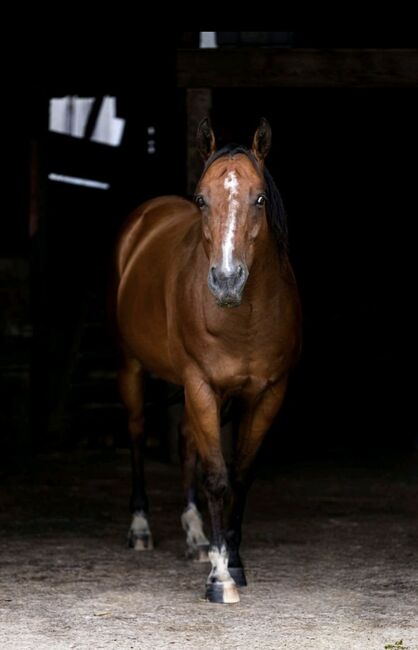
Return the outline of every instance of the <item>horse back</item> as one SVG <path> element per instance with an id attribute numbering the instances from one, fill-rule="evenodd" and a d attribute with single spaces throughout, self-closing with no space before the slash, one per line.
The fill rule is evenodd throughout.
<path id="1" fill-rule="evenodd" d="M 195 206 L 191 202 L 176 196 L 163 196 L 149 200 L 138 207 L 126 220 L 119 235 L 116 247 L 116 272 L 120 281 L 129 263 L 130 265 L 133 258 L 146 248 L 148 243 L 157 243 L 157 248 L 165 244 L 164 239 L 168 239 L 173 235 L 175 240 L 182 237 L 196 217 L 197 211 Z"/>

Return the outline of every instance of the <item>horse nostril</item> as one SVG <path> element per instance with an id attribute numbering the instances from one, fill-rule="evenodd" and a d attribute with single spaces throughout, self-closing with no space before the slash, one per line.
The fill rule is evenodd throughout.
<path id="1" fill-rule="evenodd" d="M 243 268 L 240 264 L 238 267 L 238 277 L 241 278 L 244 272 Z"/>
<path id="2" fill-rule="evenodd" d="M 212 266 L 210 270 L 211 276 L 211 278 L 213 285 L 217 285 L 218 283 L 218 281 L 216 271 L 216 267 L 214 266 Z"/>

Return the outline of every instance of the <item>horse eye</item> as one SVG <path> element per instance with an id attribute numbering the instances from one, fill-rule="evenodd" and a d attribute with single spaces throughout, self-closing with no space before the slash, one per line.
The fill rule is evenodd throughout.
<path id="1" fill-rule="evenodd" d="M 266 202 L 266 197 L 263 195 L 259 195 L 256 201 L 256 205 L 262 207 L 260 206 L 264 206 Z"/>
<path id="2" fill-rule="evenodd" d="M 200 208 L 202 208 L 206 206 L 206 203 L 203 197 L 204 196 L 198 195 L 195 199 L 196 205 Z"/>

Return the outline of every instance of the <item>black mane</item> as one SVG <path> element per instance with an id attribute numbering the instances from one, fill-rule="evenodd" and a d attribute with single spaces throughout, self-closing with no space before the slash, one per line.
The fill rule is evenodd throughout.
<path id="1" fill-rule="evenodd" d="M 279 252 L 286 252 L 288 248 L 288 236 L 287 217 L 282 198 L 275 182 L 272 176 L 266 167 L 264 166 L 263 175 L 266 186 L 267 208 L 267 216 L 270 227 L 276 239 Z M 260 168 L 259 163 L 251 150 L 243 146 L 231 143 L 213 153 L 206 162 L 203 174 L 207 170 L 210 165 L 218 159 L 224 156 L 233 156 L 241 153 L 247 156 L 258 171 Z"/>

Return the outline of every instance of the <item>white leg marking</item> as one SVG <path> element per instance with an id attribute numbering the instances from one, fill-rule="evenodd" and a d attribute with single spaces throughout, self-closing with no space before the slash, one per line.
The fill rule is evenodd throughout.
<path id="1" fill-rule="evenodd" d="M 218 548 L 212 547 L 209 552 L 209 558 L 212 565 L 212 569 L 207 580 L 207 585 L 211 585 L 215 584 L 223 587 L 222 603 L 234 603 L 239 602 L 240 598 L 236 585 L 228 570 L 228 554 L 224 545 L 219 552 Z"/>
<path id="2" fill-rule="evenodd" d="M 209 558 L 212 565 L 211 571 L 208 577 L 208 582 L 234 582 L 228 570 L 228 554 L 224 545 L 222 547 L 220 552 L 216 547 L 211 547 L 209 554 Z"/>
<path id="3" fill-rule="evenodd" d="M 228 272 L 232 270 L 232 259 L 234 248 L 234 238 L 236 227 L 236 219 L 239 203 L 236 199 L 238 192 L 239 183 L 235 171 L 230 171 L 224 181 L 224 187 L 228 192 L 228 215 L 225 236 L 222 245 L 222 260 L 221 267 L 224 272 Z"/>
<path id="4" fill-rule="evenodd" d="M 189 504 L 189 505 L 182 514 L 181 519 L 182 526 L 186 534 L 186 541 L 188 546 L 191 550 L 195 550 L 200 546 L 208 546 L 209 542 L 203 531 L 203 527 L 202 518 L 198 510 L 194 504 Z"/>
<path id="5" fill-rule="evenodd" d="M 148 550 L 153 548 L 153 543 L 151 531 L 145 514 L 141 511 L 136 511 L 133 515 L 129 532 L 129 537 L 133 542 L 133 546 L 135 550 Z"/>
<path id="6" fill-rule="evenodd" d="M 131 525 L 131 530 L 137 535 L 145 535 L 150 534 L 150 530 L 149 525 L 147 519 L 145 515 L 142 511 L 138 511 L 133 514 Z"/>

